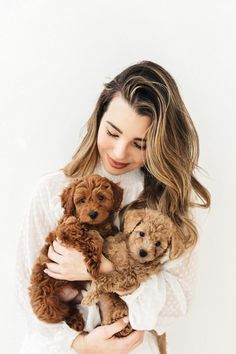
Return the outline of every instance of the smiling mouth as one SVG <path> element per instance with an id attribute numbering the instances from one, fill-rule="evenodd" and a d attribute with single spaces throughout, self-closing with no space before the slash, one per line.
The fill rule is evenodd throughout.
<path id="1" fill-rule="evenodd" d="M 125 167 L 129 165 L 129 163 L 121 163 L 114 160 L 107 154 L 106 153 L 107 157 L 109 163 L 112 167 L 120 169 Z"/>

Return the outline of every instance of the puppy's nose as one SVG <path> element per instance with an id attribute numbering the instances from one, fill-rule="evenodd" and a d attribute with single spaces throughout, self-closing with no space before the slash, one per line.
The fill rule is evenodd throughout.
<path id="1" fill-rule="evenodd" d="M 94 211 L 91 211 L 89 214 L 89 215 L 92 219 L 96 219 L 97 215 L 98 217 L 98 212 Z"/>
<path id="2" fill-rule="evenodd" d="M 146 257 L 148 253 L 143 249 L 142 248 L 139 252 L 139 255 L 142 257 Z"/>

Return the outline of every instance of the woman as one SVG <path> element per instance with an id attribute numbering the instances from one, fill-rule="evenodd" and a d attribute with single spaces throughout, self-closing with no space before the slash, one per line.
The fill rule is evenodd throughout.
<path id="1" fill-rule="evenodd" d="M 156 337 L 149 331 L 153 330 L 160 334 L 165 333 L 171 323 L 186 314 L 191 301 L 192 279 L 194 275 L 194 263 L 197 240 L 197 230 L 190 216 L 191 208 L 195 206 L 210 207 L 210 195 L 194 175 L 197 165 L 199 154 L 198 135 L 178 91 L 175 81 L 167 71 L 157 64 L 149 61 L 143 61 L 125 69 L 110 82 L 105 87 L 88 122 L 86 135 L 72 160 L 61 171 L 48 175 L 41 179 L 33 194 L 28 214 L 24 225 L 21 246 L 19 250 L 19 296 L 27 314 L 29 331 L 22 349 L 23 354 L 79 353 L 84 354 L 90 353 L 105 354 L 111 352 L 115 354 L 126 353 L 158 353 Z M 30 274 L 37 255 L 48 232 L 55 227 L 63 212 L 60 203 L 60 195 L 63 189 L 73 178 L 95 173 L 103 175 L 120 184 L 124 188 L 123 209 L 136 205 L 144 205 L 154 209 L 158 207 L 172 219 L 181 232 L 184 251 L 174 260 L 167 260 L 163 263 L 162 270 L 129 295 L 121 294 L 129 307 L 129 320 L 135 331 L 126 338 L 118 339 L 112 335 L 126 326 L 127 318 L 120 320 L 109 326 L 99 326 L 100 322 L 99 312 L 96 306 L 81 309 L 86 319 L 87 334 L 75 332 L 64 323 L 49 325 L 39 321 L 33 314 L 29 304 L 27 289 L 29 285 Z M 51 261 L 45 271 L 48 275 L 58 279 L 73 280 L 90 280 L 84 264 L 82 255 L 75 250 L 66 248 L 55 240 L 48 254 Z M 113 265 L 103 256 L 100 272 L 109 272 Z M 201 204 L 197 203 L 196 198 L 200 199 Z M 65 297 L 69 299 L 70 295 L 65 293 Z M 118 216 L 115 222 L 119 225 Z"/>

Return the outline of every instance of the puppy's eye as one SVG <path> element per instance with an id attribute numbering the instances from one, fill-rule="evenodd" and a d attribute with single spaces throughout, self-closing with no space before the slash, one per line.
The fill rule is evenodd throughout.
<path id="1" fill-rule="evenodd" d="M 80 204 L 85 203 L 86 198 L 85 200 L 85 198 L 81 198 L 80 200 L 79 198 L 79 203 L 82 203 Z"/>
<path id="2" fill-rule="evenodd" d="M 101 201 L 105 200 L 105 197 L 102 195 L 98 195 L 98 199 Z"/>
<path id="3" fill-rule="evenodd" d="M 158 242 L 157 240 L 156 245 L 158 248 L 161 244 L 161 242 L 159 241 Z"/>
<path id="4" fill-rule="evenodd" d="M 145 233 L 141 231 L 140 230 L 139 235 L 142 237 L 146 236 L 145 235 Z"/>

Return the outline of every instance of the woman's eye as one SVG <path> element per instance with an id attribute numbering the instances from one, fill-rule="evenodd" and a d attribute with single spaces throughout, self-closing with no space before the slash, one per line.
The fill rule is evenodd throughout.
<path id="1" fill-rule="evenodd" d="M 161 242 L 159 241 L 158 242 L 157 240 L 156 245 L 158 248 L 161 244 Z"/>
<path id="2" fill-rule="evenodd" d="M 139 235 L 142 237 L 146 236 L 145 235 L 145 233 L 141 231 L 140 230 Z"/>
<path id="3" fill-rule="evenodd" d="M 112 134 L 107 128 L 106 131 L 107 135 L 111 136 L 112 137 L 120 137 L 118 135 L 114 134 Z"/>
<path id="4" fill-rule="evenodd" d="M 145 150 L 146 149 L 146 145 L 141 146 L 135 142 L 134 141 L 134 146 L 140 150 Z"/>
<path id="5" fill-rule="evenodd" d="M 98 195 L 98 199 L 101 201 L 105 200 L 105 197 L 102 195 Z"/>

